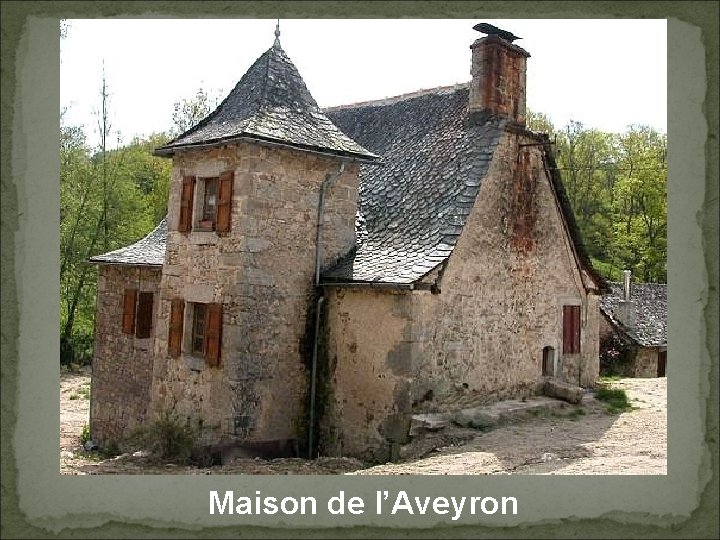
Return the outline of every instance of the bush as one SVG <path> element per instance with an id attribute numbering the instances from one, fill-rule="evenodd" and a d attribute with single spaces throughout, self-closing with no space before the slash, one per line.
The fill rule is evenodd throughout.
<path id="1" fill-rule="evenodd" d="M 87 442 L 91 439 L 91 435 L 89 426 L 88 424 L 84 424 L 81 434 L 80 439 L 83 446 L 84 447 Z"/>
<path id="2" fill-rule="evenodd" d="M 77 364 L 81 366 L 90 365 L 92 361 L 93 351 L 93 336 L 91 332 L 82 332 L 78 331 L 72 335 L 69 339 L 61 338 L 60 343 L 60 364 L 63 365 Z"/>
<path id="3" fill-rule="evenodd" d="M 137 444 L 150 453 L 153 457 L 166 461 L 181 463 L 187 463 L 190 459 L 198 434 L 187 424 L 182 422 L 173 411 L 164 411 L 161 415 L 160 419 L 148 425 L 137 428 L 130 437 L 131 443 Z"/>
<path id="4" fill-rule="evenodd" d="M 625 376 L 630 375 L 634 353 L 633 347 L 615 334 L 608 334 L 602 336 L 600 340 L 600 374 L 607 376 Z"/>
<path id="5" fill-rule="evenodd" d="M 625 390 L 605 387 L 599 387 L 596 392 L 596 398 L 608 404 L 607 411 L 612 414 L 620 413 L 629 410 L 633 408 L 629 400 Z"/>

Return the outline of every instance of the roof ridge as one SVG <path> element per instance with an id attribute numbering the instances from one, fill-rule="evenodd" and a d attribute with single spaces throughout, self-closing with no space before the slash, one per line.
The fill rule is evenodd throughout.
<path id="1" fill-rule="evenodd" d="M 382 106 L 394 104 L 403 101 L 431 94 L 440 95 L 467 88 L 469 87 L 469 82 L 457 83 L 451 85 L 442 86 L 425 89 L 421 89 L 408 93 L 372 100 L 364 101 L 330 107 L 322 108 L 322 112 L 330 112 L 365 106 Z"/>

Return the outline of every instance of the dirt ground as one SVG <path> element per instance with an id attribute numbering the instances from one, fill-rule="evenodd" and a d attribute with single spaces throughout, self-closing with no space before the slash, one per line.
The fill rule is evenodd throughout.
<path id="1" fill-rule="evenodd" d="M 530 420 L 500 427 L 488 432 L 461 430 L 451 430 L 434 440 L 424 457 L 370 467 L 357 460 L 349 458 L 323 458 L 308 460 L 296 458 L 265 460 L 259 458 L 238 460 L 228 465 L 204 468 L 151 462 L 147 457 L 126 455 L 104 460 L 95 452 L 84 452 L 80 440 L 83 427 L 88 423 L 90 372 L 77 374 L 65 373 L 61 374 L 60 470 L 65 475 L 108 474 L 340 474 L 371 475 L 561 474 L 566 475 L 667 474 L 667 448 L 666 379 L 622 379 L 613 383 L 613 387 L 625 389 L 633 406 L 632 410 L 619 414 L 608 413 L 604 404 L 587 395 L 580 414 L 539 416 Z"/>

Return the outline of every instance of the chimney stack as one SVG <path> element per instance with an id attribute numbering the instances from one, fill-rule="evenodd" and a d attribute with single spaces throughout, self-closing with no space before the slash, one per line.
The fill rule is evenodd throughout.
<path id="1" fill-rule="evenodd" d="M 635 324 L 635 306 L 631 299 L 631 270 L 624 270 L 623 274 L 623 298 L 618 305 L 618 311 L 616 318 L 624 325 L 629 328 L 634 328 Z"/>
<path id="2" fill-rule="evenodd" d="M 625 302 L 629 302 L 631 298 L 631 270 L 624 270 L 623 294 L 623 299 Z"/>
<path id="3" fill-rule="evenodd" d="M 472 55 L 471 73 L 472 79 L 470 88 L 468 112 L 489 114 L 505 118 L 520 125 L 525 126 L 526 104 L 526 59 L 531 56 L 527 51 L 500 36 L 510 35 L 511 39 L 515 38 L 510 32 L 500 31 L 477 40 L 471 45 Z"/>

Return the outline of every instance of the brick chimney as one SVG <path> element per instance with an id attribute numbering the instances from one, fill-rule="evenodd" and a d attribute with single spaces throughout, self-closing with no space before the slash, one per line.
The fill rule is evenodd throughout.
<path id="1" fill-rule="evenodd" d="M 530 55 L 526 50 L 495 34 L 476 40 L 470 47 L 472 51 L 471 80 L 468 111 L 470 114 L 483 112 L 502 117 L 524 126 L 526 110 L 526 60 Z"/>

